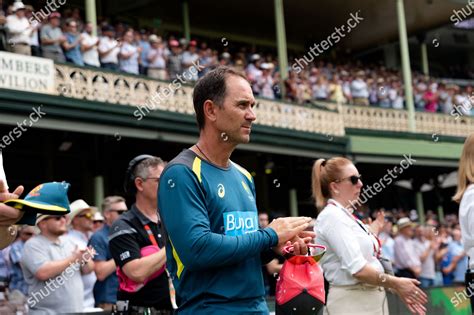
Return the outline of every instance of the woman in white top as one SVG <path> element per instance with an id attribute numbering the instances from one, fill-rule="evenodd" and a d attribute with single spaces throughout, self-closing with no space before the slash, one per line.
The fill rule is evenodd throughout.
<path id="1" fill-rule="evenodd" d="M 316 243 L 327 246 L 327 251 L 320 262 L 326 279 L 330 284 L 326 303 L 325 314 L 332 315 L 350 314 L 355 315 L 388 314 L 388 305 L 384 288 L 393 289 L 413 314 L 425 314 L 427 298 L 426 294 L 418 288 L 419 280 L 395 277 L 384 273 L 384 269 L 377 258 L 380 248 L 380 244 L 368 226 L 364 224 L 354 216 L 352 207 L 357 201 L 363 185 L 358 171 L 351 161 L 342 157 L 336 157 L 328 160 L 320 159 L 315 162 L 312 173 L 312 190 L 316 203 L 317 208 L 322 210 L 318 216 L 315 225 Z"/>
<path id="2" fill-rule="evenodd" d="M 469 260 L 468 270 L 466 274 L 466 289 L 469 294 L 471 301 L 471 308 L 474 315 L 474 279 L 474 223 L 474 133 L 469 135 L 465 141 L 462 154 L 460 159 L 458 173 L 458 184 L 457 191 L 453 199 L 455 202 L 460 203 L 459 210 L 459 219 L 462 237 L 462 241 L 464 248 Z M 473 287 L 469 287 L 470 283 Z"/>

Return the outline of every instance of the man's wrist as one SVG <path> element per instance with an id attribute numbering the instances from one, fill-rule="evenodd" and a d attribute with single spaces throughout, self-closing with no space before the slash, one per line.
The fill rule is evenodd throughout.
<path id="1" fill-rule="evenodd" d="M 266 228 L 262 230 L 264 231 L 269 235 L 270 239 L 270 248 L 277 246 L 279 242 L 279 240 L 278 236 L 276 232 L 273 228 L 269 227 Z"/>

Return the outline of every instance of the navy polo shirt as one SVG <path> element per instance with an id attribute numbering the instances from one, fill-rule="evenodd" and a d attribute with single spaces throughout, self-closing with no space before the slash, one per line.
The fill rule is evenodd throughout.
<path id="1" fill-rule="evenodd" d="M 119 284 L 118 278 L 115 271 L 103 281 L 97 280 L 94 287 L 94 296 L 96 304 L 105 303 L 110 303 L 115 304 L 117 300 L 117 292 Z M 89 242 L 89 245 L 93 246 L 97 253 L 98 254 L 94 257 L 94 261 L 107 261 L 113 258 L 110 252 L 109 247 L 109 243 L 108 239 L 110 227 L 105 223 L 104 226 L 93 234 Z"/>

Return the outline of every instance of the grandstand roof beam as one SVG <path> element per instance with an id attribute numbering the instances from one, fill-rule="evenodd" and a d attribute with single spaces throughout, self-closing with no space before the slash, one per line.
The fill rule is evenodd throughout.
<path id="1" fill-rule="evenodd" d="M 423 33 L 416 36 L 420 44 L 420 50 L 421 62 L 422 70 L 423 74 L 428 76 L 429 74 L 429 67 L 428 56 L 426 40 L 426 35 L 427 34 Z"/>
<path id="2" fill-rule="evenodd" d="M 85 0 L 85 8 L 86 18 L 86 22 L 90 22 L 92 23 L 93 31 L 92 31 L 94 36 L 97 36 L 97 21 L 96 4 L 96 0 Z"/>
<path id="3" fill-rule="evenodd" d="M 274 0 L 275 15 L 276 31 L 277 44 L 278 58 L 280 73 L 280 85 L 281 95 L 285 95 L 285 86 L 284 82 L 288 77 L 288 65 L 287 46 L 286 41 L 285 20 L 284 15 L 283 0 Z"/>
<path id="4" fill-rule="evenodd" d="M 189 42 L 191 38 L 190 33 L 190 26 L 189 9 L 188 0 L 183 0 L 182 2 L 183 22 L 183 26 L 184 36 L 188 42 Z"/>
<path id="5" fill-rule="evenodd" d="M 400 47 L 402 66 L 403 81 L 404 81 L 405 98 L 407 106 L 408 114 L 408 124 L 410 132 L 416 132 L 415 116 L 413 95 L 412 84 L 412 78 L 410 64 L 410 60 L 408 44 L 408 40 L 405 15 L 404 4 L 404 0 L 397 0 L 396 7 L 397 5 L 398 29 L 399 33 Z"/>
<path id="6" fill-rule="evenodd" d="M 422 42 L 420 47 L 421 51 L 421 58 L 422 70 L 423 74 L 428 76 L 429 74 L 429 64 L 428 59 L 427 46 L 426 42 Z"/>

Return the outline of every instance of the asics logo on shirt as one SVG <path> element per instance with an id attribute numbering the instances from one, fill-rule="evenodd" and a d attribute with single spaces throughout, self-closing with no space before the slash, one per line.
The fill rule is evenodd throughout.
<path id="1" fill-rule="evenodd" d="M 217 187 L 218 191 L 218 195 L 221 199 L 222 198 L 225 196 L 225 189 L 224 185 L 220 183 Z"/>

